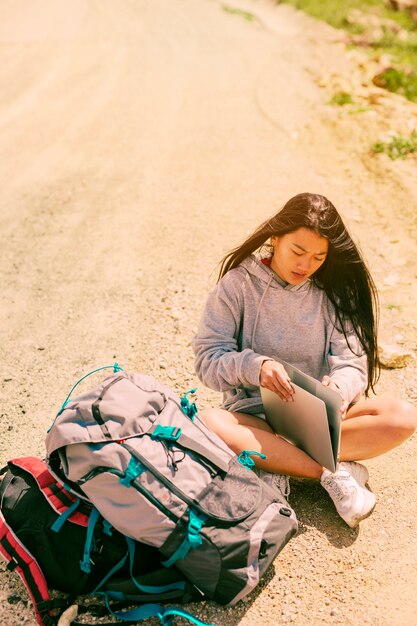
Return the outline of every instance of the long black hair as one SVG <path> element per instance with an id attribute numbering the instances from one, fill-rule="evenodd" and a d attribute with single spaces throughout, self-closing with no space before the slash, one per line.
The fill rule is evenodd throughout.
<path id="1" fill-rule="evenodd" d="M 229 252 L 220 263 L 219 280 L 230 270 L 236 267 L 249 255 L 263 246 L 270 237 L 284 235 L 305 227 L 328 239 L 328 251 L 325 261 L 310 279 L 320 288 L 324 290 L 335 309 L 337 321 L 346 339 L 349 326 L 353 328 L 367 357 L 368 375 L 367 396 L 370 388 L 373 392 L 380 373 L 380 364 L 377 343 L 378 299 L 375 285 L 359 249 L 355 244 L 334 205 L 325 196 L 309 193 L 300 193 L 289 200 L 279 212 L 259 226 L 243 243 Z"/>

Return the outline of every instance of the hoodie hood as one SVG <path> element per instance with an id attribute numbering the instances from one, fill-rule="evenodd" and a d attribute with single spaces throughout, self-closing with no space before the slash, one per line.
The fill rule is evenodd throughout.
<path id="1" fill-rule="evenodd" d="M 267 257 L 263 256 L 259 254 L 253 254 L 246 258 L 239 266 L 243 268 L 253 276 L 269 287 L 281 289 L 294 292 L 302 291 L 306 291 L 309 289 L 311 282 L 309 278 L 298 285 L 292 285 L 286 282 L 282 279 L 269 267 L 268 263 L 263 262 L 266 260 L 270 262 L 271 256 Z"/>

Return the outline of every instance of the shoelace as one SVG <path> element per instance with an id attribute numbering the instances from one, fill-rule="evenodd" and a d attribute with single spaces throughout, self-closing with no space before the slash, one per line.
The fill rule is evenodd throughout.
<path id="1" fill-rule="evenodd" d="M 335 480 L 334 475 L 327 477 L 324 481 L 329 491 L 331 491 L 334 496 L 340 501 L 346 496 L 347 492 L 347 488 L 343 481 L 348 481 L 352 477 L 347 472 L 344 476 L 340 472 Z"/>

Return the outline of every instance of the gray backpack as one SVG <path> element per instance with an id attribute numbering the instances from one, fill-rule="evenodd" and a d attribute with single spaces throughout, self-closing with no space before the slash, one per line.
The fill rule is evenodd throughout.
<path id="1" fill-rule="evenodd" d="M 46 442 L 49 468 L 53 474 L 81 497 L 89 501 L 109 524 L 126 536 L 158 548 L 167 567 L 174 564 L 203 595 L 222 604 L 233 605 L 254 588 L 269 565 L 298 529 L 295 514 L 278 491 L 260 480 L 250 468 L 254 465 L 251 455 L 256 454 L 245 450 L 238 458 L 199 418 L 196 407 L 188 401 L 187 394 L 181 400 L 167 387 L 147 375 L 122 371 L 116 363 L 113 374 L 92 390 L 64 403 L 47 435 Z"/>

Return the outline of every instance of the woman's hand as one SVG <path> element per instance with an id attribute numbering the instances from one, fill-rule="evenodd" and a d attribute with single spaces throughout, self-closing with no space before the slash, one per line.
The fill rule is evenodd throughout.
<path id="1" fill-rule="evenodd" d="M 262 363 L 260 374 L 260 386 L 275 392 L 283 400 L 289 402 L 293 401 L 294 388 L 292 387 L 290 379 L 283 365 L 273 360 L 267 360 Z"/>
<path id="2" fill-rule="evenodd" d="M 348 407 L 348 403 L 343 393 L 337 385 L 333 382 L 329 376 L 324 376 L 322 380 L 322 384 L 331 388 L 338 392 L 341 397 L 342 397 L 341 412 L 341 417 L 342 421 L 345 419 Z"/>

